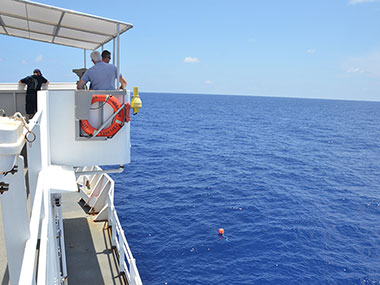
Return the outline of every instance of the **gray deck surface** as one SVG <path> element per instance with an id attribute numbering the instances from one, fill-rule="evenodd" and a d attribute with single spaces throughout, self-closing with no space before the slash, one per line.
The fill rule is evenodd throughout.
<path id="1" fill-rule="evenodd" d="M 82 285 L 87 284 L 127 284 L 124 277 L 118 271 L 119 269 L 117 255 L 111 246 L 111 233 L 107 228 L 107 222 L 93 222 L 93 216 L 88 214 L 88 208 L 83 206 L 83 202 L 79 202 L 79 193 L 75 192 L 73 193 L 67 193 L 62 195 L 63 218 L 66 253 L 68 276 L 68 284 L 78 284 Z M 0 209 L 0 284 L 4 285 L 9 283 L 9 279 L 2 221 L 1 208 Z"/>
<path id="2" fill-rule="evenodd" d="M 62 195 L 63 217 L 68 276 L 68 284 L 127 284 L 124 277 L 119 273 L 119 269 L 117 256 L 111 245 L 111 233 L 107 228 L 107 222 L 93 222 L 93 216 L 86 213 L 88 208 L 83 206 L 83 201 L 79 202 L 79 193 L 67 193 Z"/>

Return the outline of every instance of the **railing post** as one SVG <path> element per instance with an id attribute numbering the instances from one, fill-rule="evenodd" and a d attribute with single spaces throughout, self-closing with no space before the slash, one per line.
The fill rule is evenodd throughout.
<path id="1" fill-rule="evenodd" d="M 119 234 L 119 260 L 120 272 L 125 272 L 124 267 L 124 242 L 123 235 L 124 237 L 124 232 L 122 229 Z"/>
<path id="2" fill-rule="evenodd" d="M 130 278 L 132 282 L 132 284 L 131 285 L 137 284 L 136 283 L 136 276 L 137 278 L 136 269 L 136 261 L 133 257 L 130 261 L 130 265 L 129 266 L 130 270 L 129 274 L 130 272 Z"/>
<path id="3" fill-rule="evenodd" d="M 62 212 L 61 199 L 61 195 L 59 198 L 59 205 L 57 205 L 58 209 L 59 221 L 59 228 L 60 232 L 59 239 L 61 252 L 62 264 L 62 276 L 64 279 L 67 278 L 67 270 L 66 257 L 66 253 L 64 239 L 63 217 Z"/>
<path id="4" fill-rule="evenodd" d="M 115 212 L 113 204 L 111 207 L 111 216 L 112 232 L 112 246 L 115 247 L 116 245 L 116 233 L 117 229 L 115 228 L 117 228 L 115 220 Z"/>
<path id="5" fill-rule="evenodd" d="M 109 230 L 113 225 L 112 219 L 111 202 L 110 202 L 111 200 L 109 192 L 107 195 L 107 210 L 108 216 L 107 214 L 108 225 Z"/>

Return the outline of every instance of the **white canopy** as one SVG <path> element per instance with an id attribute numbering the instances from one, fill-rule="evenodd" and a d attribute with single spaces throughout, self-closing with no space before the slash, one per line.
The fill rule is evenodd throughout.
<path id="1" fill-rule="evenodd" d="M 18 37 L 84 49 L 94 50 L 117 37 L 117 29 L 118 25 L 120 35 L 134 26 L 132 24 L 99 17 L 70 10 L 55 7 L 29 1 L 19 0 L 0 0 L 0 34 Z"/>

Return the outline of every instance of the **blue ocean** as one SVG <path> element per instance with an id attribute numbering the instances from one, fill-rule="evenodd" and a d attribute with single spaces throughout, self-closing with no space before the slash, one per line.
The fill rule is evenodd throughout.
<path id="1" fill-rule="evenodd" d="M 380 103 L 370 102 L 212 95 L 142 93 L 143 108 L 131 121 L 132 162 L 126 168 L 124 173 L 111 175 L 116 179 L 115 202 L 124 229 L 144 284 L 314 284 L 380 284 Z M 217 235 L 219 227 L 225 230 L 224 236 Z"/>

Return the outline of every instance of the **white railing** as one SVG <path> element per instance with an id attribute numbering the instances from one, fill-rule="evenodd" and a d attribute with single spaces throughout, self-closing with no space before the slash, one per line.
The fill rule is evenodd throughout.
<path id="1" fill-rule="evenodd" d="M 46 89 L 53 90 L 76 90 L 76 83 L 74 82 L 50 82 L 49 85 L 42 84 L 41 89 L 44 90 L 48 90 Z M 25 91 L 26 89 L 26 84 L 18 83 L 0 83 L 0 91 Z"/>
<path id="2" fill-rule="evenodd" d="M 52 193 L 46 180 L 49 176 L 42 171 L 40 172 L 42 166 L 39 162 L 32 167 L 37 167 L 34 171 L 39 174 L 37 182 L 32 182 L 30 186 L 31 200 L 32 205 L 30 222 L 29 224 L 30 234 L 29 238 L 26 242 L 20 275 L 19 284 L 64 284 L 67 277 L 66 258 L 63 237 L 63 233 L 62 210 L 60 204 L 60 195 Z M 124 273 L 130 285 L 143 285 L 135 261 L 120 223 L 114 204 L 114 182 L 108 174 L 103 173 L 91 174 L 93 175 L 80 176 L 77 181 L 79 184 L 82 180 L 85 187 L 85 179 L 89 180 L 90 186 L 94 186 L 98 180 L 102 177 L 107 180 L 102 188 L 108 191 L 103 207 L 103 213 L 108 215 L 107 219 L 112 233 L 112 244 L 115 248 L 119 256 L 119 264 L 120 272 Z M 41 156 L 40 147 L 34 146 L 28 149 L 28 158 L 31 153 L 36 156 Z M 39 122 L 41 113 L 37 113 L 35 123 L 30 125 L 32 131 L 34 130 L 39 131 Z M 98 166 L 79 169 L 82 170 L 102 170 Z M 39 144 L 41 143 L 38 139 L 34 144 Z M 106 187 L 107 184 L 111 186 Z"/>
<path id="3" fill-rule="evenodd" d="M 84 187 L 86 183 L 86 179 L 90 182 L 90 187 L 94 185 L 96 181 L 100 180 L 101 175 L 106 179 L 111 182 L 111 186 L 109 189 L 105 203 L 103 208 L 107 210 L 107 218 L 108 224 L 111 229 L 111 239 L 112 246 L 114 246 L 119 256 L 119 271 L 125 274 L 129 285 L 143 285 L 136 265 L 136 261 L 133 256 L 126 238 L 124 231 L 121 226 L 114 204 L 114 182 L 110 176 L 105 173 L 95 173 L 97 174 L 88 175 L 84 176 L 84 175 L 78 177 L 77 181 Z M 97 166 L 92 167 L 84 167 L 77 170 L 79 171 L 98 171 L 102 169 Z"/>
<path id="4" fill-rule="evenodd" d="M 112 243 L 116 248 L 119 254 L 119 260 L 120 272 L 124 272 L 129 284 L 134 284 L 138 285 L 142 284 L 142 282 L 136 265 L 136 261 L 133 256 L 128 243 L 125 236 L 124 231 L 121 226 L 116 210 L 113 204 L 113 198 L 110 192 L 107 198 L 107 202 L 109 206 L 108 219 L 109 225 L 113 226 L 112 227 Z"/>
<path id="5" fill-rule="evenodd" d="M 19 112 L 26 116 L 25 109 L 25 101 L 26 91 L 25 93 L 26 86 L 25 84 L 11 83 L 0 83 L 0 91 L 1 109 L 5 110 L 6 115 L 10 116 L 14 114 L 15 112 Z M 47 86 L 43 83 L 41 90 L 76 90 L 76 83 L 51 83 Z"/>
<path id="6" fill-rule="evenodd" d="M 19 284 L 62 284 L 67 276 L 64 274 L 67 272 L 65 262 L 61 262 L 61 258 L 65 261 L 65 251 L 62 237 L 63 233 L 62 217 L 60 216 L 61 212 L 60 206 L 55 205 L 52 200 L 51 190 L 44 187 L 44 178 L 40 176 L 37 186 L 30 223 L 30 237 L 26 242 L 20 277 Z M 39 239 L 38 259 L 37 257 L 38 241 Z"/>
<path id="7" fill-rule="evenodd" d="M 54 203 L 55 198 L 60 199 L 60 195 L 54 197 L 54 201 L 50 190 L 46 183 L 46 176 L 41 172 L 36 182 L 30 184 L 31 201 L 32 205 L 30 222 L 29 224 L 30 234 L 29 238 L 26 242 L 20 275 L 19 284 L 62 284 L 67 275 L 63 237 L 63 233 L 62 212 L 60 203 Z M 39 146 L 33 146 L 35 147 L 27 150 L 31 152 L 38 152 L 34 155 L 41 155 Z M 30 125 L 31 130 L 39 129 L 38 123 Z M 34 116 L 38 119 L 36 122 L 40 119 L 41 111 Z M 39 139 L 33 144 L 40 144 Z"/>

